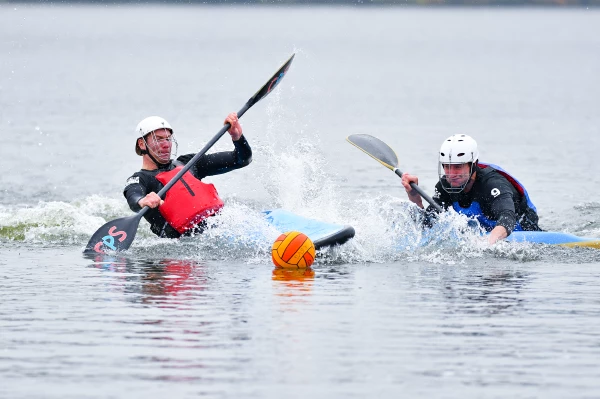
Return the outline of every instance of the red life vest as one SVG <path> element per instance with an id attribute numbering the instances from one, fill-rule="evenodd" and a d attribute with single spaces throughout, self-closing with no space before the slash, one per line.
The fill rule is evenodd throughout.
<path id="1" fill-rule="evenodd" d="M 224 206 L 223 202 L 219 197 L 217 192 L 213 184 L 206 184 L 202 182 L 195 177 L 188 171 L 176 182 L 166 194 L 163 205 L 159 207 L 160 213 L 171 226 L 181 234 L 193 227 L 206 218 L 214 214 Z M 165 186 L 184 166 L 179 166 L 169 171 L 160 173 L 155 176 Z"/>

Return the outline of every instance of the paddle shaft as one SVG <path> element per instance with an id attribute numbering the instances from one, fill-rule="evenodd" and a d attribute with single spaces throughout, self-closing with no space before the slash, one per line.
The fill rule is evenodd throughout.
<path id="1" fill-rule="evenodd" d="M 226 123 L 220 131 L 193 157 L 171 180 L 157 193 L 160 198 L 164 198 L 164 197 L 167 192 L 189 169 L 212 147 L 231 126 L 229 123 Z M 237 113 L 238 119 L 249 109 L 251 105 L 248 101 Z M 138 217 L 141 218 L 150 208 L 146 206 L 138 212 Z"/>
<path id="2" fill-rule="evenodd" d="M 418 185 L 411 181 L 410 185 L 412 189 L 413 189 L 432 206 L 439 212 L 442 212 L 443 210 L 432 198 L 421 189 Z M 404 173 L 397 168 L 395 168 L 393 172 L 401 178 L 402 178 L 403 174 Z"/>

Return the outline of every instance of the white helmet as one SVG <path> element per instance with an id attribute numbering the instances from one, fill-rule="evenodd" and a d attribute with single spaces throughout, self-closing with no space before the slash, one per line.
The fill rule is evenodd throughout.
<path id="1" fill-rule="evenodd" d="M 171 132 L 171 136 L 170 140 L 175 144 L 169 152 L 163 154 L 160 150 L 151 148 L 161 163 L 168 162 L 172 157 L 176 155 L 177 149 L 177 142 L 173 135 L 173 130 L 171 126 L 164 118 L 157 116 L 151 116 L 142 120 L 137 126 L 134 133 L 136 138 L 135 150 L 138 155 L 142 155 L 147 152 L 141 150 L 141 149 L 138 145 L 138 139 L 143 138 L 145 142 L 145 136 L 158 130 L 162 129 L 166 129 Z M 149 148 L 147 142 L 146 144 L 147 148 Z"/>
<path id="2" fill-rule="evenodd" d="M 144 136 L 147 134 L 159 129 L 169 129 L 172 133 L 173 131 L 171 126 L 165 119 L 158 116 L 151 116 L 146 118 L 139 122 L 135 130 L 135 135 L 136 139 Z"/>
<path id="3" fill-rule="evenodd" d="M 442 144 L 439 153 L 438 173 L 441 185 L 448 193 L 459 193 L 465 188 L 474 172 L 474 168 L 477 164 L 479 157 L 478 147 L 476 142 L 472 137 L 462 134 L 450 136 Z M 466 178 L 465 183 L 455 188 L 447 181 L 444 170 L 443 165 L 454 164 L 465 164 L 471 162 L 470 173 L 468 176 L 463 176 Z"/>
<path id="4" fill-rule="evenodd" d="M 467 135 L 462 134 L 450 136 L 442 144 L 439 154 L 439 162 L 443 164 L 451 164 L 474 163 L 478 161 L 479 155 L 477 143 L 473 138 Z"/>

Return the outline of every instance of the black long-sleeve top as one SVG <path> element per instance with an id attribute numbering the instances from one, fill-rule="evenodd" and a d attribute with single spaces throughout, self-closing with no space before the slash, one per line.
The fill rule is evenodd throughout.
<path id="1" fill-rule="evenodd" d="M 538 217 L 535 211 L 527 205 L 527 201 L 507 179 L 491 167 L 482 168 L 476 167 L 476 179 L 469 192 L 449 193 L 444 190 L 440 181 L 436 185 L 433 200 L 446 210 L 456 203 L 463 208 L 468 208 L 475 202 L 479 204 L 484 217 L 505 228 L 509 236 L 515 228 L 518 222 L 524 230 L 540 230 L 537 224 Z M 431 224 L 431 219 L 435 217 L 436 211 L 430 204 L 426 211 L 426 224 Z"/>
<path id="2" fill-rule="evenodd" d="M 194 176 L 200 180 L 207 176 L 219 175 L 247 166 L 252 161 L 252 151 L 243 134 L 238 141 L 233 141 L 234 147 L 233 151 L 204 154 L 189 170 Z M 174 169 L 178 165 L 187 164 L 196 154 L 187 154 L 178 157 L 176 162 L 172 161 L 154 170 L 148 170 L 142 169 L 128 178 L 123 193 L 132 211 L 137 212 L 141 209 L 138 203 L 143 197 L 152 192 L 158 193 L 164 186 L 156 177 L 157 174 Z M 145 212 L 144 218 L 150 223 L 152 231 L 160 237 L 178 238 L 181 234 L 169 225 L 159 212 L 158 207 Z"/>

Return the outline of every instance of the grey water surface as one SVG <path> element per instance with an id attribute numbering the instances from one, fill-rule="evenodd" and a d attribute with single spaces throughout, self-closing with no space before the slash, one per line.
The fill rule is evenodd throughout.
<path id="1" fill-rule="evenodd" d="M 437 179 L 436 151 L 448 135 L 467 132 L 478 141 L 483 160 L 501 165 L 524 182 L 538 208 L 543 229 L 600 239 L 600 175 L 596 160 L 600 147 L 600 9 L 404 8 L 197 6 L 110 6 L 1 4 L 0 15 L 0 398 L 270 397 L 351 397 L 600 398 L 600 254 L 598 250 L 501 243 L 489 248 L 477 236 L 457 234 L 463 220 L 450 220 L 447 235 L 423 248 L 403 244 L 419 240 L 398 177 L 344 141 L 349 134 L 367 133 L 382 139 L 396 151 L 403 171 L 419 174 L 421 186 L 430 193 Z M 154 239 L 144 221 L 130 252 L 86 258 L 81 252 L 91 234 L 106 221 L 130 214 L 121 193 L 126 179 L 142 165 L 134 150 L 134 126 L 147 115 L 163 115 L 174 127 L 180 154 L 197 151 L 218 131 L 227 112 L 238 110 L 294 51 L 296 60 L 276 91 L 246 113 L 241 121 L 255 155 L 250 167 L 211 179 L 227 204 L 212 230 L 203 236 L 177 241 Z M 312 273 L 275 271 L 269 256 L 273 234 L 262 220 L 260 210 L 282 208 L 322 220 L 355 226 L 356 238 L 343 246 L 320 253 Z M 214 150 L 229 150 L 232 144 L 224 136 Z"/>

